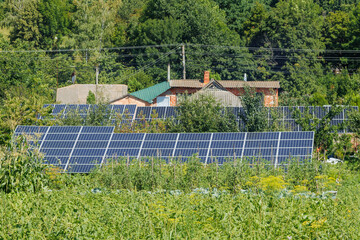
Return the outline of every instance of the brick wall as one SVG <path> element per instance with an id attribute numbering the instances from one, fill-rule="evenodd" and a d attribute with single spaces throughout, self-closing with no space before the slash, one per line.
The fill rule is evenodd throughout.
<path id="1" fill-rule="evenodd" d="M 177 100 L 177 95 L 180 94 L 186 94 L 184 93 L 192 94 L 200 90 L 201 89 L 193 88 L 173 88 L 165 92 L 158 96 L 166 96 L 170 98 L 170 106 L 177 106 L 178 101 Z M 268 107 L 278 106 L 278 89 L 272 90 L 274 89 L 256 89 L 257 92 L 262 92 L 264 95 L 264 104 L 267 108 Z M 152 104 L 133 97 L 131 96 L 127 96 L 123 98 L 112 103 L 113 104 L 135 104 L 138 106 L 157 106 L 156 98 L 154 99 Z M 243 89 L 228 88 L 230 89 L 226 89 L 231 92 L 237 96 L 239 96 L 244 93 Z"/>
<path id="2" fill-rule="evenodd" d="M 119 105 L 134 104 L 138 106 L 151 106 L 151 104 L 147 102 L 141 100 L 133 97 L 131 96 L 127 96 L 123 98 L 113 102 L 111 104 L 115 105 Z"/>
<path id="3" fill-rule="evenodd" d="M 278 89 L 271 89 L 259 88 L 255 90 L 257 91 L 255 92 L 262 92 L 264 95 L 264 105 L 267 107 L 274 107 L 278 106 Z M 237 96 L 244 94 L 244 90 L 243 89 L 229 88 L 230 89 L 226 89 L 231 92 Z"/>

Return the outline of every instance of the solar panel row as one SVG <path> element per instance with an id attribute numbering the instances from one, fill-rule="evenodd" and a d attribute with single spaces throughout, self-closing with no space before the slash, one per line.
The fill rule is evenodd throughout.
<path id="1" fill-rule="evenodd" d="M 101 166 L 107 163 L 107 159 L 126 157 L 138 159 L 153 157 L 161 158 L 170 161 L 174 159 L 185 161 L 195 154 L 205 163 L 210 163 L 216 161 L 221 164 L 230 159 L 241 158 L 259 158 L 267 160 L 276 165 L 281 164 L 290 157 L 295 157 L 301 160 L 310 158 L 312 153 L 314 136 L 314 132 L 281 132 L 247 133 L 166 133 L 162 134 L 152 133 L 114 133 L 114 127 L 99 127 L 77 126 L 58 127 L 18 126 L 14 136 L 25 135 L 29 136 L 32 144 L 37 146 L 45 156 L 46 163 L 54 165 L 67 172 L 85 173 L 97 166 Z"/>
<path id="2" fill-rule="evenodd" d="M 85 117 L 93 111 L 95 111 L 100 106 L 93 104 L 68 104 L 70 105 L 62 104 L 47 104 L 42 107 L 47 107 L 52 106 L 53 110 L 51 114 L 54 116 L 67 117 L 69 113 L 76 112 L 78 112 L 80 116 Z M 118 115 L 122 115 L 120 116 L 126 115 L 127 118 L 132 119 L 134 118 L 134 116 L 136 109 L 136 105 L 108 105 L 106 108 L 106 113 L 109 114 L 109 118 L 113 119 Z M 42 118 L 41 115 L 40 118 Z"/>
<path id="3" fill-rule="evenodd" d="M 121 116 L 121 120 L 120 125 L 124 124 L 128 124 L 128 126 L 136 122 L 149 121 L 156 119 L 176 118 L 177 113 L 176 108 L 178 107 L 138 107 L 135 105 L 109 105 L 108 108 L 110 117 L 115 125 L 115 120 L 116 116 Z M 300 125 L 296 124 L 294 117 L 294 113 L 295 109 L 298 109 L 302 115 L 308 114 L 313 118 L 322 118 L 330 111 L 331 107 L 329 106 L 312 106 L 306 107 L 302 106 L 294 107 L 282 106 L 284 107 L 278 107 L 268 108 L 268 122 L 278 121 L 276 123 L 291 131 L 303 131 Z M 89 105 L 83 104 L 77 105 L 53 104 L 53 110 L 52 115 L 55 116 L 61 114 L 62 117 L 66 117 L 72 111 L 78 111 L 80 115 L 84 117 L 97 107 L 97 105 Z M 330 121 L 331 126 L 338 126 L 348 121 L 348 113 L 352 110 L 358 110 L 358 107 L 351 107 L 343 110 Z M 228 107 L 227 110 L 233 113 L 237 118 L 239 125 L 244 127 L 244 123 L 240 119 L 239 115 L 244 109 L 240 107 Z M 345 130 L 339 130 L 339 132 L 345 132 Z M 49 106 L 48 104 L 43 107 Z M 313 120 L 309 121 L 313 123 Z"/>

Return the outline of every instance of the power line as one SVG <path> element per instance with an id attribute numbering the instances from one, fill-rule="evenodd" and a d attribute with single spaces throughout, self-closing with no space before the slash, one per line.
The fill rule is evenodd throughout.
<path id="1" fill-rule="evenodd" d="M 94 51 L 117 50 L 141 49 L 149 48 L 153 48 L 174 47 L 184 45 L 190 47 L 199 47 L 203 48 L 207 47 L 214 48 L 225 48 L 229 49 L 250 50 L 261 50 L 275 52 L 305 52 L 328 53 L 360 53 L 360 50 L 344 50 L 322 49 L 307 49 L 285 48 L 277 48 L 255 47 L 236 46 L 216 45 L 194 44 L 189 43 L 184 44 L 177 43 L 179 44 L 169 44 L 153 45 L 131 46 L 116 47 L 104 48 L 98 49 L 100 48 L 84 49 L 60 49 L 38 50 L 4 50 L 0 51 L 0 53 L 38 53 L 42 52 L 49 53 L 74 52 Z"/>

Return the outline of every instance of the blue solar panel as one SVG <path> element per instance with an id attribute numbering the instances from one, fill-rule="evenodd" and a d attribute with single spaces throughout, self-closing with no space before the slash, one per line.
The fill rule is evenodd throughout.
<path id="1" fill-rule="evenodd" d="M 151 110 L 151 118 L 158 118 L 158 119 L 160 118 L 161 119 L 165 117 L 166 108 L 168 107 L 152 107 Z"/>
<path id="2" fill-rule="evenodd" d="M 174 149 L 142 149 L 141 152 L 141 156 L 156 156 L 160 157 L 163 156 L 167 157 L 168 156 L 172 156 L 173 150 Z"/>
<path id="3" fill-rule="evenodd" d="M 81 133 L 107 133 L 111 134 L 114 130 L 114 127 L 112 126 L 84 126 L 82 129 Z"/>
<path id="4" fill-rule="evenodd" d="M 150 117 L 151 111 L 151 107 L 138 107 L 136 113 L 136 117 L 134 118 L 139 119 L 149 119 Z"/>
<path id="5" fill-rule="evenodd" d="M 140 147 L 142 143 L 142 141 L 111 141 L 109 145 L 109 148 L 140 148 Z"/>
<path id="6" fill-rule="evenodd" d="M 60 134 L 69 133 L 78 133 L 80 131 L 81 127 L 79 126 L 53 126 L 50 128 L 48 133 L 62 133 Z"/>
<path id="7" fill-rule="evenodd" d="M 278 147 L 285 148 L 299 147 L 306 146 L 312 146 L 313 141 L 311 140 L 289 140 L 285 141 L 280 141 L 280 146 Z"/>
<path id="8" fill-rule="evenodd" d="M 250 140 L 263 140 L 278 139 L 279 135 L 279 133 L 277 132 L 266 132 L 262 133 L 254 132 L 251 132 L 247 133 L 247 141 Z"/>
<path id="9" fill-rule="evenodd" d="M 118 134 L 114 133 L 112 139 L 113 140 L 143 140 L 144 136 L 144 133 L 128 133 Z"/>
<path id="10" fill-rule="evenodd" d="M 44 148 L 40 150 L 46 155 L 53 156 L 69 156 L 72 150 L 73 149 L 57 149 L 53 148 L 51 149 L 47 149 Z"/>
<path id="11" fill-rule="evenodd" d="M 156 134 L 148 133 L 150 134 L 146 134 L 145 141 L 158 141 L 162 140 L 160 141 L 169 140 L 176 140 L 178 135 L 177 133 L 168 133 L 160 134 Z"/>
<path id="12" fill-rule="evenodd" d="M 122 113 L 127 114 L 134 115 L 137 107 L 136 105 L 125 105 L 124 112 Z"/>
<path id="13" fill-rule="evenodd" d="M 104 156 L 106 149 L 74 149 L 73 154 L 72 152 L 72 156 Z"/>
<path id="14" fill-rule="evenodd" d="M 75 142 L 76 141 L 44 141 L 43 145 L 42 143 L 42 148 L 72 148 L 74 146 Z"/>
<path id="15" fill-rule="evenodd" d="M 246 133 L 214 133 L 213 136 L 213 140 L 244 140 L 245 134 Z"/>
<path id="16" fill-rule="evenodd" d="M 309 139 L 313 138 L 314 134 L 314 132 L 282 132 L 281 135 L 281 140 L 286 139 Z"/>
<path id="17" fill-rule="evenodd" d="M 210 155 L 215 156 L 233 156 L 234 154 L 238 157 L 241 156 L 242 152 L 242 149 L 233 149 L 229 148 L 227 149 L 212 149 L 212 152 L 211 150 Z"/>
<path id="18" fill-rule="evenodd" d="M 262 139 L 264 140 L 256 141 L 246 141 L 245 146 L 245 148 L 269 148 L 274 147 L 272 148 L 277 148 L 278 142 L 278 140 L 268 140 Z"/>
<path id="19" fill-rule="evenodd" d="M 171 148 L 173 149 L 175 145 L 176 142 L 174 141 L 163 141 L 165 142 L 159 141 L 146 141 L 144 142 L 142 147 L 145 148 L 155 148 L 153 149 L 162 148 Z"/>
<path id="20" fill-rule="evenodd" d="M 112 113 L 116 115 L 117 114 L 121 114 L 119 115 L 123 114 L 125 107 L 125 105 L 113 105 L 112 109 Z"/>
<path id="21" fill-rule="evenodd" d="M 165 118 L 176 118 L 177 114 L 176 109 L 176 107 L 167 107 L 166 109 Z"/>
<path id="22" fill-rule="evenodd" d="M 106 163 L 109 158 L 129 157 L 146 159 L 148 157 L 161 157 L 167 162 L 176 159 L 186 161 L 188 157 L 195 155 L 199 157 L 204 163 L 216 162 L 221 163 L 238 158 L 243 158 L 248 157 L 253 163 L 257 159 L 271 160 L 273 164 L 282 164 L 287 159 L 294 157 L 301 159 L 310 158 L 312 153 L 314 134 L 313 132 L 281 132 L 245 133 L 180 133 L 162 134 L 150 133 L 146 134 L 142 133 L 113 133 L 113 127 L 60 127 L 56 126 L 49 128 L 41 145 L 40 151 L 44 153 L 48 163 L 58 165 L 68 172 L 79 172 L 74 167 L 82 166 L 99 165 Z M 27 128 L 19 126 L 17 129 L 24 129 L 34 132 L 34 128 Z"/>
<path id="23" fill-rule="evenodd" d="M 208 149 L 176 149 L 175 152 L 175 156 L 191 156 L 195 154 L 198 154 L 200 156 L 206 156 L 207 154 Z"/>
<path id="24" fill-rule="evenodd" d="M 49 127 L 47 126 L 17 126 L 16 130 L 15 128 L 15 133 L 24 133 L 28 134 L 37 133 L 46 133 Z"/>
<path id="25" fill-rule="evenodd" d="M 258 149 L 252 148 L 253 149 L 248 148 L 250 149 L 244 149 L 244 156 L 256 156 L 254 157 L 261 156 L 271 156 L 271 154 L 275 154 L 276 152 L 275 153 L 276 148 L 274 148 L 273 152 L 271 148 L 256 148 Z"/>
<path id="26" fill-rule="evenodd" d="M 70 112 L 73 112 L 78 110 L 78 105 L 70 104 L 71 105 L 66 105 L 66 107 L 64 113 L 66 114 Z"/>
<path id="27" fill-rule="evenodd" d="M 71 157 L 69 161 L 69 164 L 101 164 L 102 160 L 102 157 L 90 156 L 92 157 L 83 157 L 73 156 L 75 157 Z"/>
<path id="28" fill-rule="evenodd" d="M 76 140 L 76 139 L 78 135 L 79 134 L 52 134 L 48 133 L 46 136 L 46 140 L 52 140 L 61 141 L 66 140 L 70 141 L 72 140 Z"/>
<path id="29" fill-rule="evenodd" d="M 111 136 L 111 134 L 82 134 L 84 133 L 80 134 L 78 140 L 81 141 L 87 140 L 96 141 L 94 140 L 100 141 L 109 140 Z"/>
<path id="30" fill-rule="evenodd" d="M 115 149 L 108 149 L 107 153 L 106 154 L 107 157 L 113 157 L 118 156 L 116 157 L 129 156 L 138 156 L 139 150 L 139 148 L 135 149 L 136 148 L 119 148 Z"/>
<path id="31" fill-rule="evenodd" d="M 68 156 L 64 157 L 50 157 L 48 155 L 44 161 L 45 164 L 58 165 L 66 165 L 66 162 L 67 164 L 69 158 Z"/>
<path id="32" fill-rule="evenodd" d="M 66 106 L 65 104 L 57 104 L 52 106 L 54 106 L 54 108 L 52 114 L 55 115 L 56 115 L 63 112 Z"/>
<path id="33" fill-rule="evenodd" d="M 77 141 L 75 148 L 77 149 L 78 148 L 106 148 L 108 144 L 108 141 Z"/>
<path id="34" fill-rule="evenodd" d="M 88 173 L 90 172 L 99 166 L 100 165 L 75 165 L 77 164 L 68 166 L 67 172 L 72 173 Z"/>
<path id="35" fill-rule="evenodd" d="M 193 148 L 208 148 L 210 141 L 204 141 L 206 142 L 202 141 L 178 141 L 177 146 L 177 148 L 182 148 L 186 149 Z"/>
<path id="36" fill-rule="evenodd" d="M 242 148 L 244 143 L 244 141 L 212 141 L 211 144 L 211 148 Z"/>
<path id="37" fill-rule="evenodd" d="M 184 133 L 179 135 L 179 140 L 190 140 L 194 141 L 195 140 L 210 140 L 211 136 L 211 133 Z"/>

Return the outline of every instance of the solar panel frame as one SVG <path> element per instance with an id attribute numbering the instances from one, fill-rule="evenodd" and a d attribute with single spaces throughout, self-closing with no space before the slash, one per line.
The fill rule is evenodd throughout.
<path id="1" fill-rule="evenodd" d="M 60 127 L 54 126 L 47 128 L 39 150 L 45 153 L 45 158 L 49 158 L 49 164 L 55 164 L 68 172 L 75 172 L 85 166 L 91 169 L 93 164 L 101 166 L 106 165 L 109 159 L 121 157 L 129 157 L 137 159 L 145 159 L 151 157 L 160 157 L 168 162 L 176 158 L 180 160 L 185 161 L 194 155 L 206 164 L 216 161 L 219 165 L 228 160 L 243 159 L 249 158 L 253 160 L 259 158 L 272 161 L 276 168 L 279 164 L 283 164 L 284 159 L 294 156 L 300 159 L 310 158 L 313 148 L 314 132 L 280 132 L 244 133 L 239 132 L 233 133 L 166 133 L 162 134 L 156 133 L 114 133 L 114 127 L 93 127 L 89 126 L 73 127 Z M 16 130 L 18 135 L 21 128 L 30 131 L 35 131 L 36 127 L 25 128 L 19 126 Z M 96 136 L 102 136 L 101 140 Z M 62 162 L 57 162 L 58 158 Z M 96 158 L 96 162 L 92 161 Z"/>

